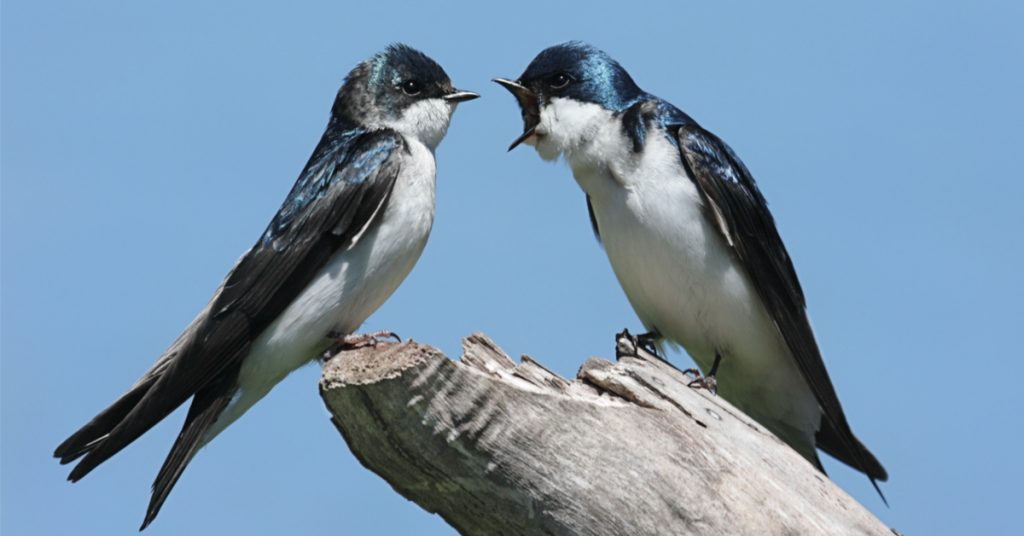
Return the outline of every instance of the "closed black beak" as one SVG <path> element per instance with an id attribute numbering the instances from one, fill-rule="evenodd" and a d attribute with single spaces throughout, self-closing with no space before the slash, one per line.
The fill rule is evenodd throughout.
<path id="1" fill-rule="evenodd" d="M 531 90 L 518 82 L 500 78 L 496 78 L 494 81 L 512 93 L 516 98 L 520 106 L 524 124 L 524 132 L 512 142 L 508 149 L 510 151 L 523 142 L 535 134 L 536 127 L 539 123 L 539 103 L 536 94 Z"/>
<path id="2" fill-rule="evenodd" d="M 479 94 L 473 92 L 460 90 L 456 90 L 453 92 L 443 96 L 444 101 L 452 102 L 456 103 L 463 102 L 479 98 Z"/>

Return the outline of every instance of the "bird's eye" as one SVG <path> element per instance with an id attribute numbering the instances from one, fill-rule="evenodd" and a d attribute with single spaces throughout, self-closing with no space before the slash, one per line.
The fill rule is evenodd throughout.
<path id="1" fill-rule="evenodd" d="M 418 81 L 414 80 L 409 80 L 402 83 L 401 86 L 402 91 L 407 95 L 412 96 L 418 95 L 422 90 L 422 86 Z"/>
<path id="2" fill-rule="evenodd" d="M 550 88 L 556 90 L 565 88 L 572 81 L 572 77 L 564 73 L 557 73 L 549 77 L 547 82 Z"/>

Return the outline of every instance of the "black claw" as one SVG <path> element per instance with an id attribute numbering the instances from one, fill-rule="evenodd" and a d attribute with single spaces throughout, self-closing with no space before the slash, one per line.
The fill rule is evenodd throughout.
<path id="1" fill-rule="evenodd" d="M 638 353 L 641 349 L 657 359 L 664 362 L 669 363 L 659 352 L 656 344 L 662 337 L 658 331 L 654 330 L 634 336 L 629 332 L 628 328 L 624 328 L 620 333 L 616 334 L 616 357 L 620 358 L 624 356 L 640 358 Z M 618 344 L 624 339 L 631 344 Z"/>
<path id="2" fill-rule="evenodd" d="M 637 335 L 635 339 L 638 346 L 642 348 L 656 357 L 663 359 L 658 350 L 657 343 L 661 338 L 661 334 L 654 330 Z"/>

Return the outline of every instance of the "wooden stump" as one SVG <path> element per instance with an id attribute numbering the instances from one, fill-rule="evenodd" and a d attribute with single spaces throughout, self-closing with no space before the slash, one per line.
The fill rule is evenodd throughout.
<path id="1" fill-rule="evenodd" d="M 433 347 L 410 341 L 341 352 L 324 365 L 320 391 L 337 427 L 360 463 L 386 480 L 400 494 L 439 516 L 463 534 L 622 534 L 858 534 L 891 535 L 892 531 L 770 432 L 719 398 L 688 386 L 688 376 L 640 348 L 627 335 L 618 338 L 618 363 L 590 357 L 572 382 L 561 378 L 526 356 L 517 366 L 495 343 L 480 333 L 464 339 L 462 361 L 454 362 Z"/>

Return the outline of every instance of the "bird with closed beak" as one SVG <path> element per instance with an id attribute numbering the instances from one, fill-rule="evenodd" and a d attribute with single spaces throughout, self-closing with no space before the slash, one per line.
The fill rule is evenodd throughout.
<path id="1" fill-rule="evenodd" d="M 62 443 L 53 454 L 64 464 L 79 460 L 68 477 L 75 482 L 123 449 L 191 398 L 184 424 L 153 484 L 152 495 L 141 530 L 153 521 L 193 455 L 248 410 L 293 370 L 320 357 L 331 346 L 356 340 L 348 337 L 395 291 L 421 256 L 433 223 L 435 204 L 435 149 L 445 135 L 457 104 L 478 97 L 475 93 L 455 89 L 442 67 L 423 53 L 405 45 L 395 43 L 351 70 L 336 96 L 325 132 L 287 197 L 261 236 L 233 267 L 207 305 L 146 373 L 123 395 Z"/>

